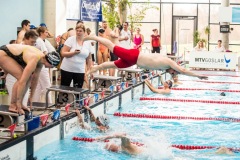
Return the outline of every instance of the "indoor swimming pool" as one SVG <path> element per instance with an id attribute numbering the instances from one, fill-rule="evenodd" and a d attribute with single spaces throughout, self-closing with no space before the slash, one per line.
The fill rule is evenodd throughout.
<path id="1" fill-rule="evenodd" d="M 181 150 L 171 146 L 175 145 L 190 146 L 211 146 L 218 147 L 225 146 L 231 148 L 240 148 L 240 128 L 239 113 L 240 111 L 239 104 L 223 104 L 192 102 L 181 102 L 158 100 L 140 100 L 141 97 L 153 97 L 181 99 L 193 99 L 206 100 L 225 101 L 230 102 L 234 101 L 239 102 L 239 93 L 226 92 L 226 96 L 220 96 L 220 92 L 203 90 L 199 91 L 183 90 L 172 90 L 171 95 L 162 95 L 154 94 L 146 89 L 144 95 L 139 95 L 138 97 L 134 97 L 133 101 L 128 102 L 121 106 L 120 110 L 112 110 L 109 108 L 105 109 L 110 118 L 110 130 L 106 133 L 100 133 L 95 130 L 82 130 L 79 126 L 69 135 L 62 140 L 54 142 L 43 147 L 34 153 L 34 156 L 41 160 L 70 159 L 75 160 L 79 159 L 116 160 L 128 160 L 145 159 L 149 160 L 174 159 L 182 159 L 186 160 L 199 159 L 240 159 L 240 153 L 235 153 L 232 155 L 221 155 L 215 154 L 216 148 L 212 149 L 190 150 Z M 72 140 L 73 137 L 94 138 L 115 133 L 124 132 L 130 137 L 132 142 L 138 142 L 142 144 L 148 149 L 142 155 L 133 156 L 126 154 L 109 152 L 104 149 L 105 142 L 92 142 L 76 141 Z M 214 88 L 215 84 L 211 83 L 198 84 L 201 82 L 194 82 L 199 79 L 183 76 L 179 76 L 179 80 L 183 79 L 191 81 L 184 81 L 180 88 Z M 211 76 L 209 81 L 217 81 L 226 82 L 221 76 Z M 136 116 L 113 116 L 117 112 L 134 115 Z M 224 89 L 233 89 L 237 90 L 240 88 L 232 87 L 228 87 L 233 84 L 224 84 Z M 239 82 L 240 77 L 231 78 L 230 82 Z M 110 140 L 120 144 L 118 139 L 114 139 Z M 219 120 L 212 120 L 207 118 L 219 118 Z M 195 117 L 195 119 L 187 119 L 190 117 Z M 191 87 L 187 83 L 191 82 Z M 162 118 L 167 115 L 168 118 Z M 157 117 L 155 115 L 162 115 Z M 143 115 L 149 115 L 144 117 Z"/>

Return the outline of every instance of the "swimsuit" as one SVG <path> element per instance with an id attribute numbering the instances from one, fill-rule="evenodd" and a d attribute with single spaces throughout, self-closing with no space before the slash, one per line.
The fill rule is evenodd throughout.
<path id="1" fill-rule="evenodd" d="M 6 46 L 7 45 L 4 45 L 0 47 L 0 50 L 4 50 L 2 51 L 6 52 L 7 55 L 15 60 L 18 64 L 24 68 L 25 68 L 27 64 L 25 62 L 23 59 L 23 53 L 19 54 L 21 55 L 16 55 L 12 54 Z"/>
<path id="2" fill-rule="evenodd" d="M 141 44 L 142 40 L 141 35 L 137 38 L 135 34 L 134 40 L 134 44 L 135 44 L 134 48 L 137 49 L 138 49 L 142 46 L 137 46 Z"/>
<path id="3" fill-rule="evenodd" d="M 113 53 L 119 57 L 121 59 L 119 59 L 115 61 L 114 62 L 115 65 L 119 68 L 126 68 L 136 64 L 138 59 L 139 53 L 140 53 L 139 50 L 135 49 L 127 49 L 117 46 L 115 46 L 113 50 Z"/>

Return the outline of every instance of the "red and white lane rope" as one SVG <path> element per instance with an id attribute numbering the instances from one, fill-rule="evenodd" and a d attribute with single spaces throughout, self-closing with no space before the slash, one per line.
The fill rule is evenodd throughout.
<path id="1" fill-rule="evenodd" d="M 174 144 L 170 146 L 176 148 L 183 150 L 193 150 L 208 149 L 218 148 L 220 147 L 214 146 L 202 146 L 190 145 Z M 71 139 L 75 141 L 91 142 L 101 142 L 96 140 L 97 139 L 92 138 L 76 137 L 76 136 Z M 229 150 L 239 152 L 240 150 L 240 148 L 232 147 L 228 147 Z M 143 143 L 135 142 L 130 142 L 138 146 L 142 146 L 144 145 Z M 109 142 L 109 140 L 105 140 L 104 142 Z"/>
<path id="2" fill-rule="evenodd" d="M 226 89 L 220 89 L 206 88 L 180 88 L 176 87 L 178 88 L 171 88 L 171 90 L 175 90 L 182 91 L 180 90 L 185 91 L 186 90 L 190 91 L 205 90 L 212 91 L 227 92 L 240 92 L 240 90 L 232 90 L 228 89 L 230 90 Z M 161 87 L 158 87 L 158 89 L 162 89 L 164 87 L 159 86 Z"/>
<path id="3" fill-rule="evenodd" d="M 229 90 L 219 89 L 215 89 L 205 88 L 207 89 L 201 88 L 180 88 L 176 87 L 178 88 L 171 88 L 171 90 L 209 90 L 213 91 L 226 92 L 240 92 L 240 90 Z M 158 87 L 158 89 L 162 89 L 164 87 Z"/>
<path id="4" fill-rule="evenodd" d="M 219 75 L 207 74 L 202 74 L 205 76 L 220 76 L 233 77 L 240 77 L 240 76 L 236 75 Z"/>
<path id="5" fill-rule="evenodd" d="M 213 83 L 226 84 L 240 84 L 240 82 L 229 82 L 215 81 L 209 81 L 205 80 L 207 81 L 201 80 L 195 80 L 197 81 L 193 80 L 195 81 L 191 80 L 180 80 L 183 81 L 191 81 L 196 82 L 209 83 Z"/>
<path id="6" fill-rule="evenodd" d="M 236 118 L 231 118 L 215 117 L 196 117 L 182 116 L 178 116 L 162 115 L 146 114 L 142 114 L 126 113 L 121 113 L 117 112 L 112 115 L 119 117 L 141 118 L 159 119 L 169 119 L 186 120 L 206 120 L 210 121 L 209 120 L 219 121 L 236 122 L 240 122 L 240 119 Z"/>
<path id="7" fill-rule="evenodd" d="M 234 101 L 227 101 L 211 100 L 202 100 L 186 99 L 179 99 L 169 98 L 153 97 L 140 97 L 140 100 L 154 100 L 165 101 L 180 102 L 193 102 L 204 103 L 208 103 L 223 104 L 240 104 L 240 102 Z"/>

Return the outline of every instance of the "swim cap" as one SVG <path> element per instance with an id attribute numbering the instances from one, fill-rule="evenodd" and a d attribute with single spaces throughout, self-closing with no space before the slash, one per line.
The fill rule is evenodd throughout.
<path id="1" fill-rule="evenodd" d="M 172 81 L 170 80 L 168 80 L 167 83 L 169 86 L 170 89 L 172 86 Z"/>
<path id="2" fill-rule="evenodd" d="M 43 27 L 47 27 L 45 23 L 41 23 L 39 26 Z"/>
<path id="3" fill-rule="evenodd" d="M 226 96 L 227 95 L 223 92 L 222 91 L 220 95 L 222 96 Z"/>
<path id="4" fill-rule="evenodd" d="M 36 26 L 34 25 L 30 25 L 30 29 L 36 29 Z"/>
<path id="5" fill-rule="evenodd" d="M 105 32 L 105 30 L 101 28 L 98 30 L 98 32 L 103 33 Z"/>
<path id="6" fill-rule="evenodd" d="M 107 127 L 110 122 L 110 121 L 107 115 L 103 114 L 103 115 L 97 117 L 103 126 Z"/>
<path id="7" fill-rule="evenodd" d="M 57 66 L 60 62 L 61 58 L 59 53 L 55 51 L 54 51 L 47 53 L 45 56 L 45 57 L 48 63 L 54 66 Z"/>

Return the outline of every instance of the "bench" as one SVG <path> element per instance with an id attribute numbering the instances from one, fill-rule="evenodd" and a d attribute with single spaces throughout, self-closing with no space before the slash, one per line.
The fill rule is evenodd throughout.
<path id="1" fill-rule="evenodd" d="M 93 75 L 94 77 L 92 81 L 93 82 L 95 83 L 94 88 L 93 92 L 94 91 L 98 91 L 100 89 L 104 89 L 104 88 L 106 89 L 113 85 L 114 86 L 115 86 L 119 83 L 117 82 L 121 82 L 121 79 L 123 78 L 119 77 L 110 76 L 100 75 L 95 74 Z M 89 80 L 89 88 L 90 92 L 92 92 L 91 90 L 91 80 Z"/>
<path id="2" fill-rule="evenodd" d="M 73 103 L 74 105 L 75 108 L 76 106 L 76 101 L 78 96 L 78 99 L 82 99 L 80 98 L 84 96 L 82 95 L 86 93 L 89 93 L 89 90 L 85 89 L 72 87 L 66 86 L 64 86 L 54 85 L 49 88 L 47 88 L 46 97 L 46 108 L 50 107 L 49 106 L 48 101 L 48 95 L 51 91 L 55 92 L 55 105 L 59 104 L 60 103 Z M 59 95 L 56 94 L 59 93 Z"/>

